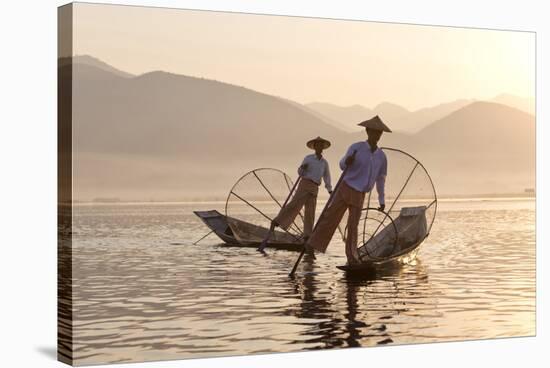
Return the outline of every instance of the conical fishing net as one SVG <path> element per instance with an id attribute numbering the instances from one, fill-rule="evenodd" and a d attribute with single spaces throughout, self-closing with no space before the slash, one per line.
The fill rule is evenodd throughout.
<path id="1" fill-rule="evenodd" d="M 388 169 L 385 185 L 385 212 L 378 211 L 378 197 L 375 189 L 367 194 L 359 226 L 359 254 L 362 260 L 369 259 L 382 259 L 394 257 L 407 253 L 419 246 L 429 233 L 435 218 L 437 207 L 437 196 L 431 179 L 425 168 L 416 158 L 405 152 L 390 148 L 382 148 L 387 157 Z"/>
<path id="2" fill-rule="evenodd" d="M 259 168 L 251 171 L 242 176 L 234 185 L 228 194 L 225 211 L 230 226 L 239 240 L 251 242 L 260 242 L 268 231 L 271 222 L 277 215 L 289 196 L 289 194 L 294 187 L 294 181 L 286 174 L 278 169 L 268 168 Z M 278 227 L 269 242 L 286 243 L 298 242 L 303 232 L 303 210 L 301 211 L 287 230 Z M 232 220 L 237 218 L 239 221 Z"/>

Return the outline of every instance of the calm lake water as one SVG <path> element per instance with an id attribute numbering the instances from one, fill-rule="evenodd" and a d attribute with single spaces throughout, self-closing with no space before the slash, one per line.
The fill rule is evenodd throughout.
<path id="1" fill-rule="evenodd" d="M 396 344 L 402 344 L 535 335 L 535 202 L 532 198 L 503 200 L 476 200 L 440 201 L 436 220 L 430 235 L 421 247 L 416 263 L 369 279 L 351 279 L 335 267 L 346 262 L 342 241 L 336 234 L 326 254 L 318 254 L 316 261 L 306 256 L 294 280 L 287 276 L 297 256 L 296 252 L 268 250 L 268 256 L 262 256 L 252 248 L 227 247 L 213 234 L 195 246 L 191 244 L 209 231 L 192 210 L 224 209 L 222 204 L 145 204 L 77 205 L 75 212 L 73 257 L 74 336 L 76 364 L 88 364 L 190 358 Z"/>

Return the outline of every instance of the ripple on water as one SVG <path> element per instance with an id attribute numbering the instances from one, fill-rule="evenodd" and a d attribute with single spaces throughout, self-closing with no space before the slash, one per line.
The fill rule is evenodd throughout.
<path id="1" fill-rule="evenodd" d="M 485 203 L 463 204 L 443 203 L 432 232 L 422 247 L 416 263 L 366 279 L 348 278 L 334 267 L 345 263 L 342 241 L 335 238 L 326 255 L 318 255 L 316 261 L 306 256 L 295 279 L 288 278 L 287 274 L 296 258 L 297 253 L 270 250 L 267 257 L 260 256 L 253 248 L 224 247 L 212 236 L 197 245 L 191 244 L 207 232 L 198 219 L 191 215 L 192 205 L 83 206 L 76 211 L 75 224 L 74 258 L 75 354 L 79 364 L 105 363 L 273 352 L 283 352 L 332 348 L 533 335 L 535 331 L 535 264 L 534 201 L 515 202 L 490 203 L 485 210 Z"/>

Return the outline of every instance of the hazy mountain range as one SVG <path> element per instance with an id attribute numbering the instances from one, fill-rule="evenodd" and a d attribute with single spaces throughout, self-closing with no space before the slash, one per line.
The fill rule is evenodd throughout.
<path id="1" fill-rule="evenodd" d="M 357 129 L 357 123 L 363 120 L 365 116 L 379 115 L 385 121 L 387 120 L 392 122 L 392 130 L 409 133 L 415 133 L 421 130 L 421 129 L 459 109 L 479 100 L 471 99 L 460 99 L 455 101 L 444 103 L 434 106 L 412 111 L 398 105 L 392 103 L 386 102 L 379 104 L 372 109 L 359 105 L 355 105 L 344 107 L 328 103 L 313 102 L 305 105 L 312 110 L 328 118 L 335 123 L 335 125 L 347 131 L 353 131 Z M 535 107 L 534 100 L 520 97 L 508 94 L 501 94 L 485 102 L 494 102 L 510 106 L 534 115 Z"/>
<path id="2" fill-rule="evenodd" d="M 75 199 L 88 200 L 99 197 L 117 197 L 122 199 L 163 200 L 222 198 L 244 172 L 257 167 L 278 167 L 293 176 L 304 155 L 312 152 L 304 146 L 306 141 L 319 135 L 333 141 L 325 156 L 330 162 L 334 182 L 339 177 L 337 162 L 351 143 L 365 139 L 365 132 L 353 125 L 378 113 L 396 132 L 382 136 L 381 145 L 403 149 L 420 159 L 429 171 L 440 194 L 516 193 L 535 186 L 535 120 L 533 115 L 502 103 L 462 100 L 411 112 L 395 104 L 383 103 L 370 110 L 359 105 L 346 108 L 318 103 L 304 105 L 241 87 L 217 81 L 157 71 L 134 76 L 89 56 L 79 56 L 73 59 L 73 130 Z M 61 61 L 60 72 L 71 66 Z"/>

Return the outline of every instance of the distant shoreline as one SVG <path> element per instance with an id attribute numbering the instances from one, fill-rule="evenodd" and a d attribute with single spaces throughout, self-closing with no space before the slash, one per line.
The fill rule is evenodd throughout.
<path id="1" fill-rule="evenodd" d="M 193 200 L 150 200 L 146 201 L 142 200 L 115 200 L 103 201 L 99 200 L 91 201 L 73 201 L 73 205 L 138 205 L 173 204 L 191 204 L 195 203 L 208 204 L 225 204 L 226 200 L 224 199 L 214 199 L 208 200 L 195 199 Z M 489 194 L 467 195 L 446 195 L 438 197 L 438 201 L 445 202 L 476 201 L 519 200 L 537 199 L 535 193 L 512 193 L 508 194 Z M 325 202 L 327 198 L 320 198 L 319 202 Z M 422 199 L 410 199 L 410 201 L 416 201 Z"/>

